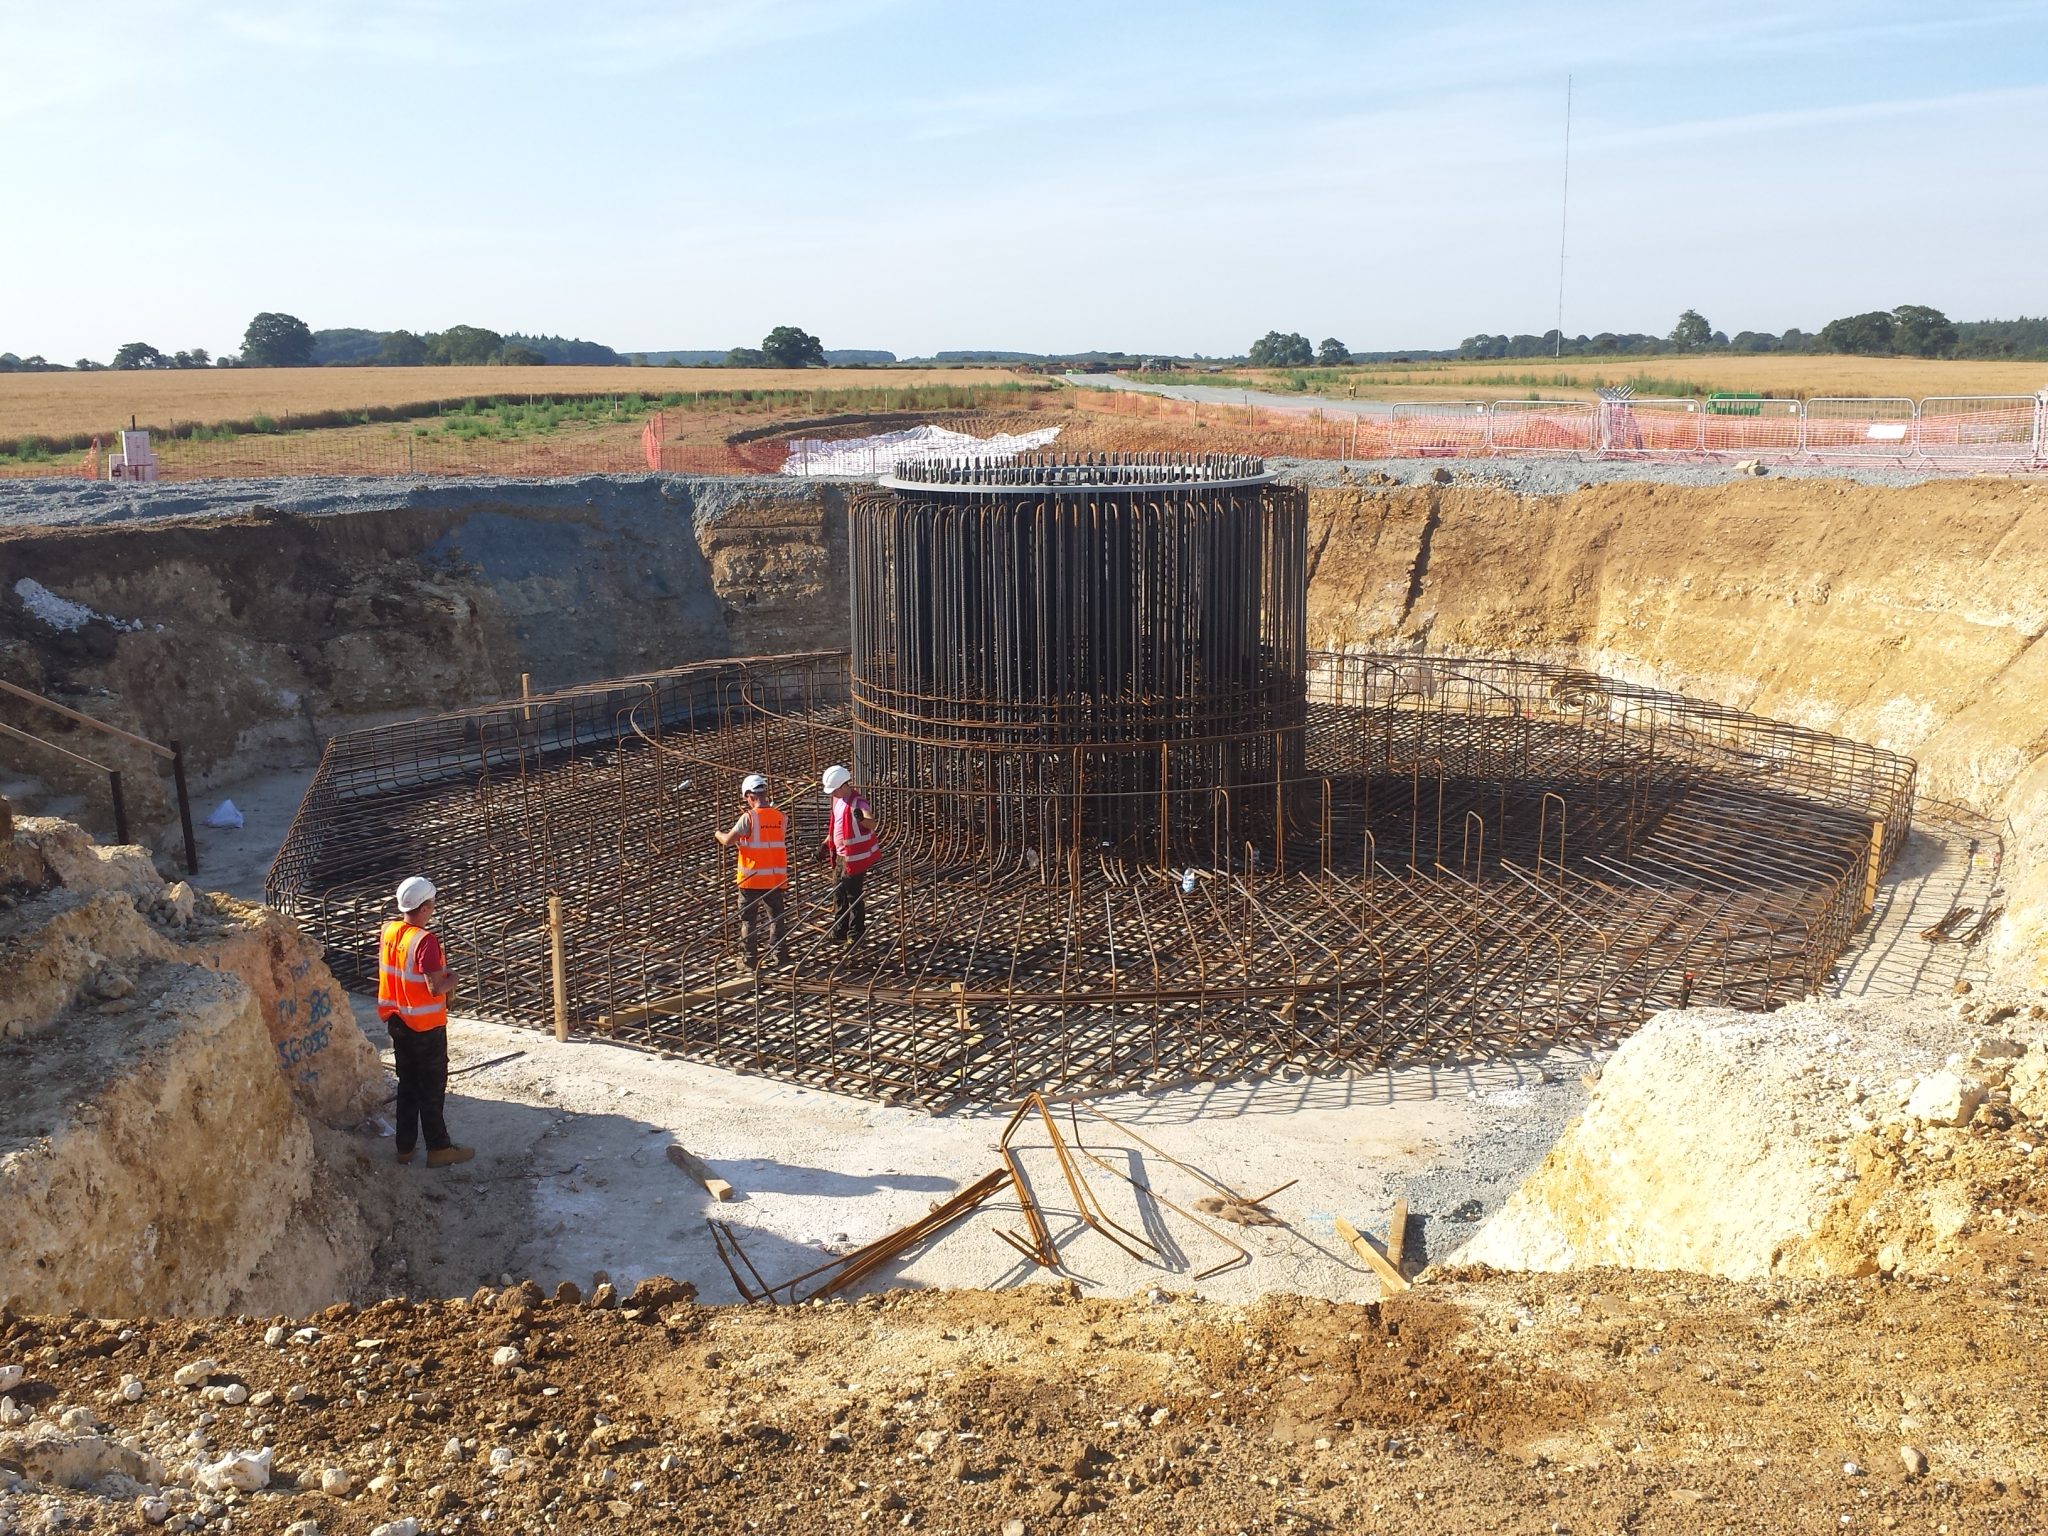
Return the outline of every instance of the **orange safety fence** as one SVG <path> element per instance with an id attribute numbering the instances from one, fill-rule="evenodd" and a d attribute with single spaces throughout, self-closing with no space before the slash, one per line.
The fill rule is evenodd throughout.
<path id="1" fill-rule="evenodd" d="M 1645 456 L 1911 462 L 1931 469 L 2048 464 L 2048 400 L 2038 396 L 1772 399 L 1753 398 L 1392 402 L 1356 412 L 1339 407 L 1194 402 L 1133 391 L 1076 389 L 993 414 L 925 413 L 980 436 L 1058 421 L 1060 452 L 1179 451 L 1325 460 L 1505 456 L 1625 459 Z M 862 436 L 876 432 L 878 419 L 843 417 L 718 439 L 669 436 L 673 418 L 657 411 L 638 421 L 622 420 L 528 435 L 459 432 L 386 424 L 279 432 L 155 437 L 151 444 L 158 480 L 339 476 L 540 478 L 645 472 L 719 475 L 806 473 L 807 457 L 790 464 L 791 442 Z M 0 480 L 98 478 L 107 473 L 109 434 L 86 450 L 0 457 Z"/>

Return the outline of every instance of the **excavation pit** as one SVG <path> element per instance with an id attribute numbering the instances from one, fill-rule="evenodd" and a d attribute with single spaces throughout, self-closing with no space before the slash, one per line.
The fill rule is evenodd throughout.
<path id="1" fill-rule="evenodd" d="M 401 875 L 430 870 L 443 894 L 439 921 L 462 970 L 465 1013 L 544 1028 L 555 1020 L 547 897 L 560 896 L 565 1013 L 574 1030 L 810 1085 L 930 1107 L 1274 1074 L 1352 1072 L 1612 1041 L 1654 1009 L 1693 1003 L 1768 1010 L 1819 988 L 1906 835 L 1914 774 L 1909 760 L 1847 740 L 1570 669 L 1510 660 L 1311 653 L 1302 678 L 1301 769 L 1227 787 L 1132 790 L 1072 752 L 1045 754 L 1028 781 L 983 791 L 938 831 L 919 813 L 920 787 L 870 786 L 886 848 L 870 887 L 869 942 L 844 951 L 827 943 L 830 877 L 803 860 L 826 831 L 817 775 L 827 763 L 858 760 L 848 656 L 821 654 L 702 664 L 335 738 L 270 874 L 268 897 L 312 927 L 351 986 L 374 985 L 375 932 Z M 739 779 L 763 771 L 790 817 L 792 965 L 752 978 L 742 961 L 730 856 L 709 835 L 737 815 Z M 1076 824 L 1130 832 L 1075 841 Z M 1168 862 L 1157 860 L 1159 827 L 1172 829 Z"/>
<path id="2" fill-rule="evenodd" d="M 270 899 L 307 917 L 358 985 L 372 980 L 371 938 L 398 878 L 429 871 L 455 952 L 469 958 L 467 1008 L 491 1017 L 584 1030 L 805 1083 L 933 1107 L 1210 1080 L 1480 1058 L 1609 1039 L 1658 1007 L 1698 1002 L 1765 1010 L 1817 990 L 1907 835 L 1911 762 L 1852 742 L 1596 676 L 1518 661 L 1310 653 L 1306 646 L 1306 498 L 1249 457 L 1140 457 L 913 463 L 851 503 L 851 650 L 709 663 L 332 741 L 270 877 Z M 733 868 L 710 834 L 736 820 L 744 776 L 766 774 L 799 857 L 825 839 L 821 769 L 855 763 L 884 829 L 865 942 L 831 943 L 823 871 L 794 877 L 789 961 L 759 974 L 743 963 Z"/>

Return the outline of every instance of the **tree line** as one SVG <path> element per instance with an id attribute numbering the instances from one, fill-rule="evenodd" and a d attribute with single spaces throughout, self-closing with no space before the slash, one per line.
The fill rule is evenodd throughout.
<path id="1" fill-rule="evenodd" d="M 623 357 L 611 347 L 581 339 L 504 333 L 465 324 L 425 333 L 347 328 L 313 330 L 300 317 L 278 312 L 262 312 L 250 320 L 238 355 L 214 358 L 202 347 L 166 353 L 148 342 L 128 342 L 117 349 L 109 365 L 83 357 L 70 367 L 79 371 L 180 369 L 213 367 L 414 366 L 647 365 L 644 352 Z M 828 365 L 821 341 L 799 327 L 775 326 L 756 348 L 732 348 L 723 358 L 724 366 L 794 368 Z M 25 358 L 0 352 L 0 372 L 66 370 L 38 355 Z"/>
<path id="2" fill-rule="evenodd" d="M 2048 319 L 2021 318 L 2014 321 L 1952 322 L 1939 308 L 1904 303 L 1889 311 L 1873 311 L 1840 317 L 1811 333 L 1795 327 L 1776 333 L 1741 330 L 1731 336 L 1713 326 L 1697 309 L 1684 310 L 1668 336 L 1606 332 L 1561 339 L 1555 328 L 1538 335 L 1477 335 L 1464 339 L 1452 357 L 1471 360 L 1725 352 L 1739 354 L 1792 353 L 1931 358 L 1994 359 L 2048 358 Z"/>
<path id="3" fill-rule="evenodd" d="M 1554 328 L 1539 334 L 1478 334 L 1464 338 L 1456 349 L 1355 353 L 1334 337 L 1313 345 L 1304 334 L 1271 331 L 1251 344 L 1245 360 L 1254 367 L 1293 368 L 1410 360 L 1486 360 L 1603 357 L 1723 352 L 1739 354 L 1793 353 L 1976 359 L 2048 359 L 2048 317 L 1956 323 L 1931 305 L 1903 304 L 1893 309 L 1839 317 L 1812 333 L 1795 327 L 1776 333 L 1742 330 L 1731 336 L 1713 326 L 1697 309 L 1685 309 L 1668 335 L 1605 332 L 1564 337 Z"/>

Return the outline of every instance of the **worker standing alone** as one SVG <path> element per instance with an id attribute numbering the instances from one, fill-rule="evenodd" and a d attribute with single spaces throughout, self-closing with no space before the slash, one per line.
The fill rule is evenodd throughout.
<path id="1" fill-rule="evenodd" d="M 415 876 L 402 881 L 395 894 L 401 917 L 384 922 L 380 936 L 378 1011 L 390 1033 L 398 1082 L 396 1105 L 396 1161 L 410 1163 L 419 1137 L 425 1136 L 428 1166 L 445 1166 L 467 1161 L 475 1155 L 472 1149 L 454 1144 L 445 1124 L 444 1107 L 448 1069 L 447 1036 L 447 998 L 455 984 L 439 937 L 430 931 L 435 911 L 436 888 L 425 877 Z"/>
<path id="2" fill-rule="evenodd" d="M 720 845 L 737 849 L 736 880 L 741 890 L 739 911 L 748 969 L 759 971 L 759 925 L 765 911 L 776 963 L 783 966 L 788 960 L 785 931 L 785 902 L 788 877 L 785 814 L 769 803 L 767 780 L 757 773 L 747 775 L 740 785 L 746 808 L 731 828 L 713 832 Z"/>
<path id="3" fill-rule="evenodd" d="M 865 938 L 866 913 L 865 882 L 868 871 L 879 859 L 878 831 L 872 808 L 853 781 L 850 770 L 835 763 L 821 777 L 822 788 L 831 803 L 829 831 L 820 848 L 820 857 L 833 860 L 837 875 L 833 894 L 834 920 L 828 937 L 835 944 L 858 943 Z"/>

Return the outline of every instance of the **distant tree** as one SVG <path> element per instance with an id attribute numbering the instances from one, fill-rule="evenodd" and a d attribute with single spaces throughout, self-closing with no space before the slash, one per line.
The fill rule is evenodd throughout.
<path id="1" fill-rule="evenodd" d="M 178 369 L 206 368 L 211 366 L 211 357 L 207 350 L 202 348 L 180 350 L 173 355 L 169 365 Z"/>
<path id="2" fill-rule="evenodd" d="M 253 318 L 245 332 L 242 347 L 242 361 L 245 366 L 276 367 L 294 367 L 311 365 L 315 349 L 315 340 L 311 329 L 298 317 L 276 312 L 262 312 Z"/>
<path id="3" fill-rule="evenodd" d="M 384 335 L 374 362 L 380 366 L 420 366 L 425 362 L 426 344 L 422 338 L 408 330 L 400 329 Z"/>
<path id="4" fill-rule="evenodd" d="M 1774 351 L 1777 347 L 1777 338 L 1767 333 L 1759 333 L 1745 330 L 1735 334 L 1730 343 L 1731 350 L 1740 353 L 1762 353 Z"/>
<path id="5" fill-rule="evenodd" d="M 796 327 L 776 326 L 762 341 L 760 350 L 769 365 L 780 368 L 798 368 L 825 365 L 824 351 L 818 338 Z"/>
<path id="6" fill-rule="evenodd" d="M 624 361 L 613 348 L 598 343 L 549 335 L 530 335 L 509 331 L 503 335 L 503 342 L 507 347 L 516 344 L 530 347 L 542 354 L 550 365 L 616 366 Z"/>
<path id="7" fill-rule="evenodd" d="M 463 366 L 487 364 L 500 348 L 504 340 L 498 333 L 483 328 L 465 325 L 457 325 L 427 338 L 425 361 L 430 364 Z"/>
<path id="8" fill-rule="evenodd" d="M 311 361 L 317 366 L 354 366 L 373 363 L 381 349 L 383 333 L 368 328 L 347 327 L 322 329 L 314 331 L 315 349 Z"/>
<path id="9" fill-rule="evenodd" d="M 723 365 L 728 367 L 743 368 L 760 368 L 768 366 L 768 360 L 763 350 L 754 348 L 735 347 L 726 354 Z"/>
<path id="10" fill-rule="evenodd" d="M 1326 337 L 1320 343 L 1317 350 L 1316 361 L 1325 367 L 1338 367 L 1347 365 L 1351 360 L 1350 352 L 1344 343 L 1333 337 Z"/>
<path id="11" fill-rule="evenodd" d="M 630 366 L 639 367 L 647 367 L 647 355 L 643 352 L 637 352 L 630 355 Z"/>
<path id="12" fill-rule="evenodd" d="M 1314 349 L 1306 337 L 1298 333 L 1281 333 L 1270 330 L 1266 335 L 1253 343 L 1248 354 L 1248 362 L 1254 367 L 1305 367 L 1314 361 Z"/>
<path id="13" fill-rule="evenodd" d="M 1709 322 L 1696 310 L 1688 309 L 1683 311 L 1668 339 L 1677 350 L 1686 351 L 1698 350 L 1709 345 L 1713 337 L 1713 331 Z"/>
<path id="14" fill-rule="evenodd" d="M 0 372 L 24 371 L 24 362 L 19 356 L 11 352 L 0 353 Z"/>
<path id="15" fill-rule="evenodd" d="M 1893 351 L 1894 323 L 1890 312 L 1874 311 L 1829 321 L 1822 329 L 1817 339 L 1821 350 L 1861 355 L 1891 355 Z"/>
<path id="16" fill-rule="evenodd" d="M 1804 351 L 1811 345 L 1811 338 L 1799 327 L 1788 327 L 1779 336 L 1777 342 L 1778 351 Z"/>
<path id="17" fill-rule="evenodd" d="M 501 348 L 494 356 L 493 361 L 502 366 L 545 366 L 549 360 L 544 354 L 533 347 L 513 342 Z"/>
<path id="18" fill-rule="evenodd" d="M 81 357 L 73 365 L 76 370 L 82 372 L 103 371 L 106 365 L 101 364 L 89 358 Z"/>
<path id="19" fill-rule="evenodd" d="M 113 368 L 123 370 L 151 369 L 166 366 L 166 360 L 163 354 L 153 346 L 144 342 L 131 342 L 122 345 L 115 353 L 112 363 Z"/>
<path id="20" fill-rule="evenodd" d="M 1894 350 L 1901 354 L 1922 357 L 1938 357 L 1947 355 L 1955 349 L 1958 337 L 1957 329 L 1941 311 L 1927 306 L 1909 304 L 1898 306 L 1892 313 Z"/>

